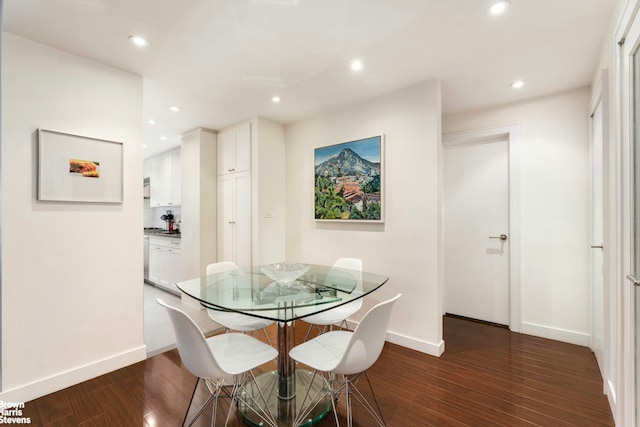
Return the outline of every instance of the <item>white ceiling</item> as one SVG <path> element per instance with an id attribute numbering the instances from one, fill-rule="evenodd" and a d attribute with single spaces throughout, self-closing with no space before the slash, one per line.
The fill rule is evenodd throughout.
<path id="1" fill-rule="evenodd" d="M 486 11 L 492 0 L 21 0 L 3 0 L 2 30 L 143 76 L 144 88 L 144 118 L 158 122 L 153 126 L 144 123 L 145 158 L 179 144 L 180 134 L 201 126 L 216 130 L 258 115 L 285 124 L 330 109 L 434 78 L 441 78 L 443 114 L 452 113 L 525 99 L 591 84 L 615 2 L 611 0 L 511 0 L 511 7 L 504 16 L 489 16 Z M 127 37 L 133 34 L 144 35 L 151 44 L 142 50 L 131 45 Z M 360 57 L 366 68 L 356 76 L 349 68 L 351 58 Z M 528 84 L 520 90 L 509 89 L 510 82 L 523 78 Z M 177 104 L 183 111 L 174 114 L 167 108 Z M 273 105 L 271 97 L 277 94 L 283 101 Z"/>

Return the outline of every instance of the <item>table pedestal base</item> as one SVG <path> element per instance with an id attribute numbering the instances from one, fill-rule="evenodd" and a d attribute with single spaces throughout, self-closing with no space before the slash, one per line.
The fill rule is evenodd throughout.
<path id="1" fill-rule="evenodd" d="M 296 393 L 292 398 L 284 399 L 278 397 L 278 391 L 279 375 L 277 370 L 259 375 L 256 379 L 259 387 L 268 405 L 268 410 L 277 418 L 279 427 L 292 426 L 303 403 L 308 406 L 309 401 L 319 392 L 327 391 L 323 377 L 317 374 L 314 379 L 311 371 L 300 369 L 295 369 L 295 387 Z M 299 426 L 309 426 L 318 422 L 331 410 L 331 396 L 327 393 L 305 418 Z M 238 407 L 239 412 L 246 423 L 253 426 L 262 426 L 267 425 L 248 406 L 241 403 Z M 264 405 L 258 390 L 253 385 L 249 385 L 243 392 L 249 394 L 248 399 Z M 310 384 L 312 388 L 306 395 Z M 303 401 L 307 395 L 306 402 Z"/>

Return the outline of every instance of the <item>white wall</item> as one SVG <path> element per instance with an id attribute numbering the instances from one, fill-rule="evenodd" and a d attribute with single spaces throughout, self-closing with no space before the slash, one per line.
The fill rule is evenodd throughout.
<path id="1" fill-rule="evenodd" d="M 515 124 L 519 124 L 521 130 L 520 149 L 520 163 L 521 241 L 513 244 L 519 244 L 521 257 L 522 332 L 589 346 L 590 323 L 589 250 L 589 115 L 588 110 L 590 95 L 588 87 L 521 103 L 442 117 L 443 134 Z"/>
<path id="2" fill-rule="evenodd" d="M 2 144 L 1 148 L 2 300 L 2 401 L 26 401 L 146 358 L 143 337 L 142 234 L 142 81 L 139 77 L 2 32 Z M 124 203 L 120 204 L 57 203 L 36 201 L 37 140 L 35 130 L 42 128 L 122 142 Z"/>
<path id="3" fill-rule="evenodd" d="M 388 283 L 365 300 L 365 309 L 402 291 L 403 296 L 394 307 L 389 330 L 390 341 L 437 356 L 444 350 L 441 327 L 440 259 L 440 217 L 439 168 L 441 152 L 440 141 L 440 81 L 433 80 L 286 126 L 286 191 L 287 197 L 286 260 L 330 265 L 339 257 L 361 257 L 365 270 L 390 276 Z M 315 222 L 314 217 L 314 195 L 313 148 L 376 135 L 385 134 L 384 174 L 385 186 L 385 224 Z M 363 311 L 354 316 L 359 321 Z"/>
<path id="4" fill-rule="evenodd" d="M 197 277 L 205 274 L 207 265 L 217 260 L 217 137 L 215 131 L 196 129 L 183 135 L 181 141 L 181 212 L 181 262 L 182 266 L 180 280 L 185 280 Z"/>

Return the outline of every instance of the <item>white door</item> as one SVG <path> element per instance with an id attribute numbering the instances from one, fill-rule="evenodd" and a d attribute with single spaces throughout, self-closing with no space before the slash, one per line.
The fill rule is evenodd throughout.
<path id="1" fill-rule="evenodd" d="M 445 146 L 444 203 L 445 256 L 445 293 L 444 308 L 447 313 L 509 326 L 510 313 L 509 270 L 509 145 L 507 139 Z"/>
<path id="2" fill-rule="evenodd" d="M 604 260 L 603 251 L 603 222 L 604 218 L 603 203 L 603 119 L 602 102 L 598 102 L 592 116 L 591 125 L 592 144 L 591 151 L 592 192 L 591 205 L 592 212 L 591 219 L 591 281 L 592 303 L 592 334 L 591 347 L 596 357 L 601 372 L 605 373 L 604 355 L 604 285 L 603 264 Z"/>

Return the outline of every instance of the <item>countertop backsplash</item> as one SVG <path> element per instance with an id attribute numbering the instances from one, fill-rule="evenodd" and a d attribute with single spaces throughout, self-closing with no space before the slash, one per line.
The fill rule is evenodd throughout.
<path id="1" fill-rule="evenodd" d="M 166 214 L 167 209 L 171 211 L 174 216 L 174 222 L 176 223 L 181 220 L 181 206 L 165 207 L 150 207 L 150 203 L 149 199 L 144 199 L 144 219 L 143 223 L 145 228 L 154 227 L 164 229 L 166 229 L 166 222 L 160 218 L 161 216 Z"/>

